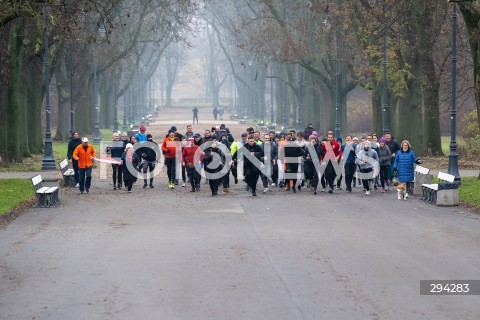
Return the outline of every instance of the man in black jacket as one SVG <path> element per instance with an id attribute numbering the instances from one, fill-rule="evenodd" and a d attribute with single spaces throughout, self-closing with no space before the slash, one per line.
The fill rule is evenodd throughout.
<path id="1" fill-rule="evenodd" d="M 299 158 L 303 156 L 304 152 L 304 146 L 299 143 L 299 142 L 295 140 L 295 135 L 291 134 L 287 140 L 288 144 L 284 148 L 284 154 L 286 158 L 297 158 L 296 160 L 291 159 L 290 161 L 285 163 L 285 174 L 291 176 L 295 176 L 298 174 Z M 290 191 L 290 180 L 292 183 L 292 189 L 293 193 L 296 193 L 296 185 L 297 179 L 287 178 L 285 180 L 286 187 L 286 191 Z"/>
<path id="2" fill-rule="evenodd" d="M 260 171 L 246 156 L 243 160 L 244 163 L 243 166 L 245 181 L 252 193 L 252 196 L 256 196 L 256 187 L 260 173 Z M 243 152 L 249 152 L 253 156 L 259 160 L 263 159 L 263 151 L 260 145 L 255 142 L 253 135 L 248 136 L 248 142 L 244 145 L 245 151 Z"/>
<path id="3" fill-rule="evenodd" d="M 109 152 L 112 159 L 120 161 L 120 159 L 124 151 L 124 143 L 119 139 L 120 137 L 116 131 L 113 135 L 113 141 L 107 147 L 107 152 Z M 117 187 L 120 191 L 122 187 L 122 167 L 116 164 L 112 164 L 113 190 L 117 190 Z"/>
<path id="4" fill-rule="evenodd" d="M 276 145 L 272 142 L 269 134 L 264 134 L 264 140 L 262 144 L 263 156 L 263 160 L 264 164 L 270 164 L 270 173 L 268 177 L 261 173 L 261 178 L 264 188 L 263 192 L 264 194 L 268 192 L 269 178 L 273 180 L 273 171 L 276 167 L 276 165 L 278 158 L 278 149 Z M 267 148 L 270 150 L 269 155 L 267 152 Z"/>
<path id="5" fill-rule="evenodd" d="M 147 143 L 142 144 L 140 148 L 138 148 L 135 152 L 141 160 L 140 168 L 145 175 L 150 171 L 150 188 L 154 188 L 153 183 L 153 177 L 151 173 L 154 170 L 157 158 L 160 151 L 157 143 L 154 142 L 151 134 L 147 134 Z M 147 177 L 148 176 L 144 176 L 144 183 L 143 188 L 147 188 Z"/>
<path id="6" fill-rule="evenodd" d="M 74 177 L 75 183 L 76 187 L 79 182 L 79 177 L 78 162 L 79 161 L 72 158 L 73 153 L 77 146 L 81 144 L 81 140 L 77 131 L 72 132 L 72 138 L 69 143 L 68 145 L 67 156 L 68 160 L 72 163 L 72 166 L 74 170 Z"/>
<path id="7" fill-rule="evenodd" d="M 225 164 L 226 158 L 224 154 L 217 146 L 218 142 L 214 140 L 209 148 L 206 149 L 204 153 L 203 164 L 204 162 L 204 170 L 208 173 L 214 175 L 219 173 L 222 169 Z M 218 187 L 221 182 L 222 178 L 220 177 L 209 176 L 208 180 L 212 194 L 212 196 L 218 195 Z M 215 163 L 216 159 L 220 159 L 220 163 Z M 219 154 L 219 158 L 216 157 L 215 154 Z M 209 167 L 213 161 L 212 168 Z"/>

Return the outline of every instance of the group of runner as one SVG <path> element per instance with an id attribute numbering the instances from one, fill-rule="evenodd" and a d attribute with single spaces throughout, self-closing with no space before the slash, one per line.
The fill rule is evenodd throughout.
<path id="1" fill-rule="evenodd" d="M 311 191 L 315 194 L 322 192 L 334 193 L 335 188 L 342 191 L 342 183 L 347 192 L 352 192 L 352 188 L 361 185 L 367 196 L 374 190 L 380 189 L 383 194 L 389 190 L 393 176 L 398 174 L 398 179 L 410 193 L 413 186 L 414 174 L 413 164 L 421 162 L 415 156 L 408 141 L 403 141 L 399 147 L 389 132 L 380 137 L 374 133 L 360 138 L 349 135 L 345 135 L 345 143 L 330 130 L 322 139 L 310 123 L 304 130 L 297 132 L 294 129 L 278 133 L 274 131 L 263 133 L 250 127 L 236 140 L 224 124 L 204 131 L 203 135 L 194 132 L 192 125 L 188 125 L 184 135 L 180 134 L 175 126 L 171 127 L 160 145 L 154 142 L 151 134 L 146 134 L 146 128 L 142 126 L 137 134 L 129 137 L 125 134 L 114 133 L 112 143 L 106 148 L 113 159 L 117 159 L 118 163 L 112 164 L 112 177 L 114 190 L 125 188 L 130 192 L 138 176 L 138 172 L 143 173 L 143 188 L 153 188 L 153 172 L 157 163 L 161 160 L 166 167 L 169 188 L 173 189 L 182 182 L 182 187 L 191 186 L 190 192 L 199 192 L 203 174 L 210 187 L 212 196 L 218 195 L 221 186 L 224 193 L 231 193 L 230 180 L 231 174 L 236 185 L 242 179 L 246 184 L 245 189 L 253 195 L 257 196 L 257 185 L 260 178 L 264 194 L 276 187 L 295 193 L 303 188 Z M 87 141 L 72 149 L 68 156 L 74 161 L 87 157 L 94 157 Z M 88 161 L 83 161 L 83 175 L 79 178 L 80 193 L 90 188 L 91 172 Z M 87 182 L 80 181 L 87 178 Z"/>

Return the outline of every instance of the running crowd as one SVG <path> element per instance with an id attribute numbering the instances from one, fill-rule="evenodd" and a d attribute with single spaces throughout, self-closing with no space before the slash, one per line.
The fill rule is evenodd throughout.
<path id="1" fill-rule="evenodd" d="M 256 197 L 258 180 L 261 180 L 264 195 L 276 187 L 295 193 L 303 188 L 309 190 L 315 194 L 319 191 L 333 193 L 335 189 L 342 190 L 342 182 L 347 192 L 352 192 L 352 187 L 362 186 L 367 197 L 374 190 L 380 189 L 381 194 L 387 192 L 393 184 L 394 176 L 406 192 L 405 200 L 413 190 L 414 174 L 414 164 L 421 164 L 421 160 L 416 158 L 409 141 L 404 140 L 399 146 L 389 132 L 380 137 L 374 133 L 360 138 L 349 135 L 345 135 L 345 142 L 339 137 L 335 137 L 333 131 L 328 131 L 325 138 L 320 137 L 311 123 L 302 131 L 289 130 L 279 133 L 272 131 L 263 134 L 250 127 L 236 140 L 224 124 L 204 131 L 203 135 L 194 132 L 192 125 L 188 125 L 184 135 L 178 132 L 176 126 L 171 127 L 160 145 L 154 142 L 151 134 L 146 134 L 146 128 L 142 125 L 137 134 L 129 137 L 124 133 L 113 133 L 113 140 L 106 149 L 115 163 L 111 163 L 112 169 L 113 190 L 125 189 L 130 193 L 140 171 L 144 180 L 143 188 L 153 188 L 153 172 L 158 162 L 162 159 L 166 167 L 169 189 L 173 189 L 182 182 L 182 188 L 189 184 L 192 192 L 199 192 L 201 183 L 203 170 L 211 190 L 212 196 L 217 196 L 221 186 L 224 193 L 231 193 L 230 180 L 231 174 L 236 185 L 241 179 L 246 183 L 245 190 Z M 94 149 L 86 138 L 79 139 L 78 133 L 75 132 L 69 145 L 67 156 L 72 162 L 80 192 L 90 192 L 93 161 L 96 157 Z"/>

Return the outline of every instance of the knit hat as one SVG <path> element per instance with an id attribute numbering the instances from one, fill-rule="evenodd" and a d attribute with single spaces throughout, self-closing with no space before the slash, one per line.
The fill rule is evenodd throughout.
<path id="1" fill-rule="evenodd" d="M 343 141 L 341 137 L 339 137 L 336 139 L 338 143 L 342 144 Z"/>
<path id="2" fill-rule="evenodd" d="M 195 133 L 193 137 L 196 138 L 200 137 L 202 136 L 198 133 Z"/>
<path id="3" fill-rule="evenodd" d="M 133 149 L 133 145 L 130 143 L 128 143 L 125 148 L 125 150 L 127 150 L 131 148 L 132 149 Z"/>
<path id="4" fill-rule="evenodd" d="M 386 139 L 383 137 L 382 136 L 379 140 L 380 143 L 386 143 Z"/>
<path id="5" fill-rule="evenodd" d="M 316 131 L 312 131 L 312 135 L 316 137 L 318 136 L 318 133 Z"/>
<path id="6" fill-rule="evenodd" d="M 141 132 L 145 132 L 146 131 L 146 127 L 143 125 L 141 125 L 139 129 Z"/>
<path id="7" fill-rule="evenodd" d="M 358 142 L 359 140 L 359 138 L 357 137 L 355 137 L 351 140 L 356 141 Z"/>
<path id="8" fill-rule="evenodd" d="M 89 141 L 87 137 L 83 137 L 82 139 L 82 143 L 87 142 L 88 144 Z"/>
<path id="9" fill-rule="evenodd" d="M 177 129 L 176 126 L 172 126 L 170 130 L 170 131 L 174 132 L 178 130 Z"/>

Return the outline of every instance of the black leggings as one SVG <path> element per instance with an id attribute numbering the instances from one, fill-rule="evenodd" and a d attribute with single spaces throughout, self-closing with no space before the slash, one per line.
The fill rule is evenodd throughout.
<path id="1" fill-rule="evenodd" d="M 117 165 L 118 164 L 112 164 L 113 178 L 113 185 L 116 186 L 121 187 L 122 185 L 122 167 Z"/>
<path id="2" fill-rule="evenodd" d="M 175 180 L 176 170 L 176 158 L 165 158 L 165 164 L 167 167 L 167 174 L 169 182 L 173 182 Z"/>
<path id="3" fill-rule="evenodd" d="M 385 165 L 387 166 L 380 166 L 380 178 L 382 189 L 386 188 L 385 187 L 385 181 L 389 179 L 389 165 Z"/>

